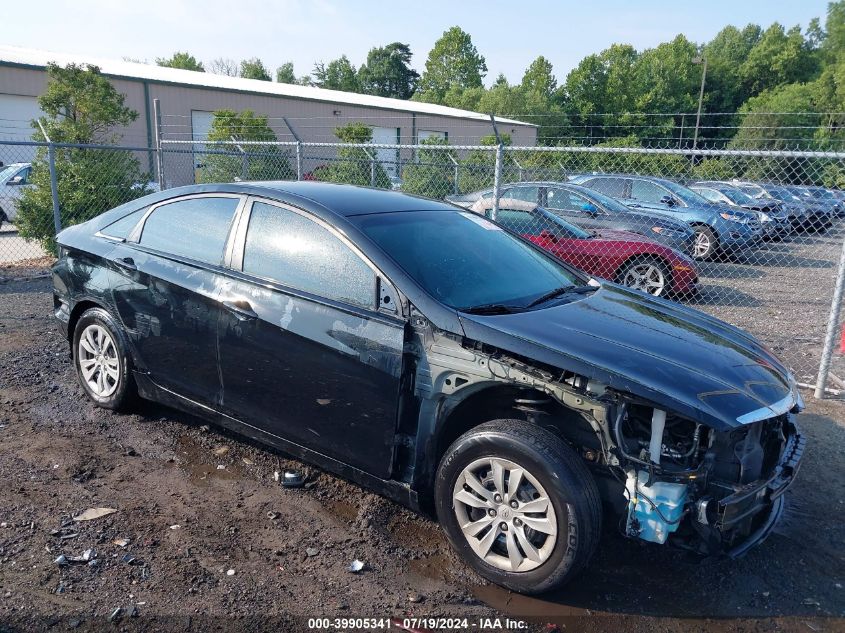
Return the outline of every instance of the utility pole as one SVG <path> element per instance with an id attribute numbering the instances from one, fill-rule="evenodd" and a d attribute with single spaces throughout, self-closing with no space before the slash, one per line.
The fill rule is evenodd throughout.
<path id="1" fill-rule="evenodd" d="M 692 64 L 700 64 L 703 66 L 702 71 L 700 90 L 696 120 L 693 142 L 692 147 L 694 151 L 697 147 L 697 144 L 702 106 L 704 89 L 705 85 L 707 68 L 707 59 L 701 56 L 697 56 L 692 59 Z"/>

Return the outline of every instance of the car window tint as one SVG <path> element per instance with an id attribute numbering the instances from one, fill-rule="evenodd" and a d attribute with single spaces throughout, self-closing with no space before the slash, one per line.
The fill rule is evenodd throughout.
<path id="1" fill-rule="evenodd" d="M 539 236 L 545 227 L 540 219 L 534 214 L 528 211 L 508 209 L 499 209 L 497 216 L 497 222 L 509 229 L 522 235 L 526 235 Z"/>
<path id="2" fill-rule="evenodd" d="M 534 203 L 538 203 L 539 187 L 537 186 L 521 186 L 509 189 L 506 197 L 512 199 Z"/>
<path id="3" fill-rule="evenodd" d="M 21 177 L 21 181 L 20 184 L 24 185 L 28 183 L 31 171 L 31 167 L 26 167 L 20 172 L 16 175 Z"/>
<path id="4" fill-rule="evenodd" d="M 284 285 L 329 299 L 368 308 L 375 306 L 375 273 L 360 257 L 335 235 L 313 220 L 292 211 L 256 201 L 253 205 L 247 231 L 243 262 L 243 272 L 274 280 Z"/>
<path id="5" fill-rule="evenodd" d="M 100 230 L 100 233 L 111 237 L 125 239 L 127 238 L 132 230 L 142 218 L 144 214 L 150 207 L 145 207 L 135 211 L 112 223 Z"/>
<path id="6" fill-rule="evenodd" d="M 593 189 L 613 198 L 622 198 L 626 197 L 625 188 L 625 179 L 621 178 L 603 178 L 590 179 L 584 183 L 586 187 Z"/>
<path id="7" fill-rule="evenodd" d="M 631 197 L 635 200 L 652 203 L 658 203 L 663 198 L 670 194 L 667 190 L 651 182 L 642 180 L 632 180 Z"/>
<path id="8" fill-rule="evenodd" d="M 569 211 L 576 211 L 580 212 L 590 205 L 594 210 L 596 207 L 587 198 L 569 190 L 556 188 L 549 188 L 547 194 L 547 201 L 545 208 Z"/>
<path id="9" fill-rule="evenodd" d="M 141 245 L 158 250 L 212 264 L 217 264 L 221 262 L 232 218 L 239 203 L 240 198 L 208 197 L 201 197 L 181 200 L 166 204 L 155 209 L 145 221 L 140 241 Z"/>

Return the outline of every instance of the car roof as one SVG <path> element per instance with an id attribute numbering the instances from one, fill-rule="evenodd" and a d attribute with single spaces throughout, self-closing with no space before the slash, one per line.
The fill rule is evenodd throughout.
<path id="1" fill-rule="evenodd" d="M 256 193 L 262 189 L 268 197 L 279 198 L 281 194 L 288 194 L 308 200 L 319 205 L 329 212 L 344 217 L 402 211 L 439 210 L 456 210 L 455 205 L 405 193 L 361 186 L 310 181 L 245 181 L 225 186 L 236 193 L 242 186 L 244 193 Z M 181 195 L 187 192 L 186 188 L 182 188 Z"/>

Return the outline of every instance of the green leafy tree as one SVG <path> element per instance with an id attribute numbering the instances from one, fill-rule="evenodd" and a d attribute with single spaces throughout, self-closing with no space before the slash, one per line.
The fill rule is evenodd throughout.
<path id="1" fill-rule="evenodd" d="M 205 72 L 203 64 L 192 55 L 187 52 L 176 51 L 170 58 L 157 58 L 155 63 L 159 66 L 182 69 L 200 72 Z"/>
<path id="2" fill-rule="evenodd" d="M 457 25 L 449 29 L 437 40 L 429 53 L 415 98 L 424 101 L 435 103 L 444 103 L 445 96 L 452 90 L 465 90 L 483 87 L 482 81 L 487 71 L 486 61 L 478 52 L 469 34 L 465 32 Z"/>
<path id="3" fill-rule="evenodd" d="M 391 187 L 391 180 L 378 160 L 372 161 L 373 151 L 358 147 L 345 147 L 337 149 L 337 159 L 315 170 L 313 177 L 318 180 L 329 182 L 369 186 L 373 183 L 376 187 L 387 189 Z M 363 122 L 351 122 L 335 129 L 335 134 L 342 143 L 363 144 L 372 142 L 372 128 Z"/>
<path id="4" fill-rule="evenodd" d="M 404 192 L 436 198 L 441 198 L 455 192 L 455 165 L 453 161 L 454 155 L 450 150 L 420 149 L 417 154 L 417 162 L 409 164 L 404 168 L 402 188 Z M 431 137 L 422 141 L 420 145 L 431 146 L 448 146 L 448 140 L 439 138 Z"/>
<path id="5" fill-rule="evenodd" d="M 286 62 L 276 69 L 276 82 L 288 84 L 297 84 L 298 82 L 294 72 L 294 67 L 292 62 Z"/>
<path id="6" fill-rule="evenodd" d="M 35 140 L 45 140 L 40 131 L 39 121 L 52 142 L 80 144 L 114 144 L 120 139 L 114 128 L 126 126 L 138 118 L 138 113 L 125 105 L 125 99 L 100 72 L 99 67 L 70 65 L 64 68 L 53 63 L 47 65 L 48 87 L 39 99 L 39 105 L 45 115 L 33 123 Z M 126 151 L 106 149 L 93 150 L 72 148 L 56 148 L 55 156 L 61 223 L 63 227 L 85 221 L 107 210 L 151 192 L 144 184 L 149 179 L 141 170 L 136 156 Z M 22 238 L 38 241 L 49 252 L 55 253 L 55 242 L 50 174 L 46 148 L 39 148 L 33 164 L 30 187 L 25 188 L 18 205 L 17 227 Z"/>
<path id="7" fill-rule="evenodd" d="M 332 60 L 327 66 L 321 62 L 315 64 L 313 73 L 314 83 L 318 87 L 349 92 L 360 92 L 356 69 L 344 54 L 340 59 Z"/>
<path id="8" fill-rule="evenodd" d="M 735 112 L 750 95 L 746 93 L 741 68 L 752 50 L 760 40 L 762 30 L 758 25 L 750 24 L 741 30 L 734 26 L 726 26 L 709 42 L 703 48 L 702 53 L 708 64 L 708 72 L 706 89 L 708 104 L 712 111 L 730 113 Z"/>
<path id="9" fill-rule="evenodd" d="M 249 79 L 253 79 L 265 81 L 272 81 L 270 73 L 259 58 L 252 58 L 250 59 L 242 60 L 240 64 L 240 77 Z"/>
<path id="10" fill-rule="evenodd" d="M 784 84 L 815 79 L 819 62 L 797 26 L 786 31 L 782 25 L 775 23 L 763 32 L 759 40 L 751 50 L 739 69 L 742 84 L 749 97 Z"/>
<path id="11" fill-rule="evenodd" d="M 410 99 L 416 90 L 419 80 L 419 74 L 409 66 L 412 55 L 409 45 L 397 42 L 382 47 L 372 48 L 368 54 L 366 63 L 361 66 L 358 72 L 358 83 L 362 93 L 374 95 L 402 99 Z"/>
<path id="12" fill-rule="evenodd" d="M 238 112 L 231 110 L 217 110 L 214 115 L 208 137 L 208 146 L 211 151 L 203 159 L 204 166 L 199 170 L 198 181 L 207 183 L 212 182 L 231 182 L 239 180 L 285 180 L 295 178 L 295 171 L 291 168 L 289 153 L 278 146 L 258 144 L 277 141 L 276 134 L 268 124 L 268 118 L 264 115 L 258 115 L 249 110 Z M 239 146 L 221 142 L 235 141 Z"/>
<path id="13" fill-rule="evenodd" d="M 533 93 L 546 100 L 551 101 L 557 89 L 557 80 L 553 73 L 553 66 L 545 57 L 539 56 L 529 65 L 524 74 L 521 83 L 521 89 L 527 94 Z"/>

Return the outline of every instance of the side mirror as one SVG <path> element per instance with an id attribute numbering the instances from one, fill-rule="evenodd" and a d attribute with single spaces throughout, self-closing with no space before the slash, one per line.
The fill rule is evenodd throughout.
<path id="1" fill-rule="evenodd" d="M 659 202 L 666 205 L 671 207 L 676 205 L 676 201 L 673 197 L 669 195 L 666 195 L 661 198 Z"/>
<path id="2" fill-rule="evenodd" d="M 582 207 L 582 211 L 587 214 L 595 217 L 598 213 L 598 208 L 591 203 L 585 203 Z"/>
<path id="3" fill-rule="evenodd" d="M 15 185 L 19 185 L 23 184 L 23 177 L 19 175 L 10 179 L 6 184 L 11 186 Z"/>

